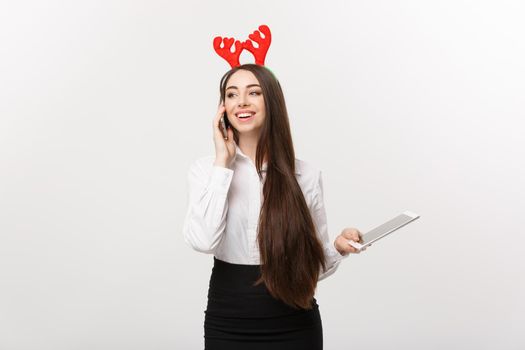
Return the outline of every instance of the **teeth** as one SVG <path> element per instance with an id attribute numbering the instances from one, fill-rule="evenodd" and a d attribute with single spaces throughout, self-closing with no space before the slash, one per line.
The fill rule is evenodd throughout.
<path id="1" fill-rule="evenodd" d="M 250 117 L 254 114 L 248 113 L 242 113 L 237 115 L 239 116 L 237 117 L 242 118 Z"/>

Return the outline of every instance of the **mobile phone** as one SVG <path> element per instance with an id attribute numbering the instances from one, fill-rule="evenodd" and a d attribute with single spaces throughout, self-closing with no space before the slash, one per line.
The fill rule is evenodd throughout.
<path id="1" fill-rule="evenodd" d="M 230 127 L 229 120 L 228 120 L 226 112 L 225 112 L 221 118 L 220 120 L 221 126 L 222 131 L 224 140 L 228 140 L 228 136 L 227 129 L 228 128 Z"/>

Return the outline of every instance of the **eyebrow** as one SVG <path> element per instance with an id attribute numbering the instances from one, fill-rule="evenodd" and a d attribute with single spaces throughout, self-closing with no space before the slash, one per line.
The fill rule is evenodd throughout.
<path id="1" fill-rule="evenodd" d="M 251 85 L 247 85 L 246 88 L 255 87 L 260 87 L 260 85 L 256 84 L 249 84 Z M 226 88 L 226 90 L 231 89 L 238 89 L 238 87 L 236 86 L 230 86 Z"/>

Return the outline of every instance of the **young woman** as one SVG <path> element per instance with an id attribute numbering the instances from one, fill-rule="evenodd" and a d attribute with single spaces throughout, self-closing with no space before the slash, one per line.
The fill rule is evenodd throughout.
<path id="1" fill-rule="evenodd" d="M 360 241 L 360 232 L 353 228 L 345 228 L 334 242 L 329 241 L 323 195 L 321 172 L 306 162 L 295 158 L 285 100 L 278 80 L 266 67 L 254 64 L 245 64 L 231 69 L 221 78 L 220 89 L 221 104 L 213 121 L 215 155 L 198 159 L 190 167 L 188 176 L 189 188 L 189 206 L 184 225 L 184 240 L 197 251 L 214 255 L 214 264 L 211 275 L 204 324 L 205 348 L 210 350 L 299 349 L 323 349 L 322 323 L 314 294 L 318 280 L 325 278 L 334 272 L 343 258 L 358 251 L 348 244 L 349 240 Z M 223 137 L 220 120 L 225 112 L 230 123 L 227 140 Z"/>

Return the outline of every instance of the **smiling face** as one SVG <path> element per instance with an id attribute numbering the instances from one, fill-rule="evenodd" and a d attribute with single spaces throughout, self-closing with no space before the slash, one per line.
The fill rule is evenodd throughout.
<path id="1" fill-rule="evenodd" d="M 234 73 L 229 79 L 226 86 L 225 95 L 225 107 L 230 124 L 238 131 L 240 135 L 251 136 L 258 136 L 265 119 L 265 105 L 262 90 L 257 79 L 253 73 L 249 71 L 241 69 Z"/>

